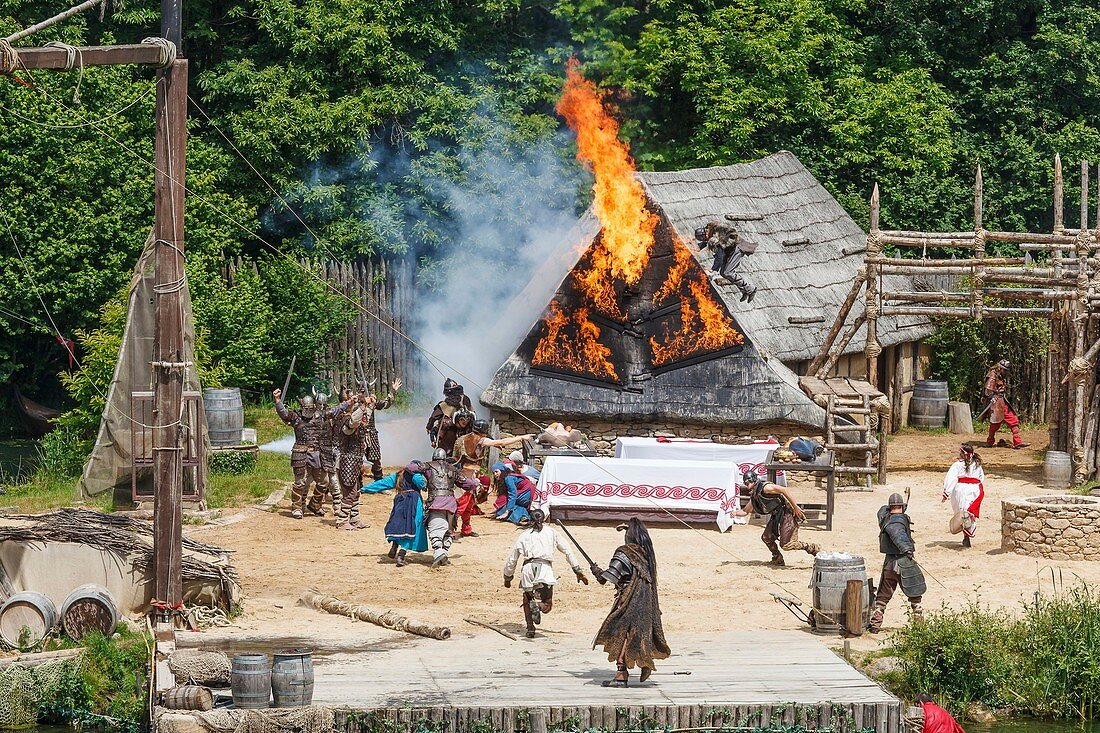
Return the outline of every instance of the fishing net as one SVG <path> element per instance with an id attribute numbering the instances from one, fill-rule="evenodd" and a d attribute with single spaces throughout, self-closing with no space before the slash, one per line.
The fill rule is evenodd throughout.
<path id="1" fill-rule="evenodd" d="M 231 679 L 231 662 L 225 653 L 185 649 L 173 652 L 168 659 L 168 665 L 178 686 L 192 684 L 210 687 L 228 687 Z"/>
<path id="2" fill-rule="evenodd" d="M 221 709 L 204 712 L 191 712 L 192 717 L 204 728 L 212 733 L 333 733 L 335 724 L 335 713 L 331 708 L 321 707 L 300 707 L 281 709 Z"/>
<path id="3" fill-rule="evenodd" d="M 15 664 L 0 672 L 0 729 L 20 729 L 33 727 L 37 722 L 37 714 L 40 703 L 53 702 L 61 698 L 66 680 L 78 673 L 82 657 L 53 660 L 32 668 L 19 664 Z"/>

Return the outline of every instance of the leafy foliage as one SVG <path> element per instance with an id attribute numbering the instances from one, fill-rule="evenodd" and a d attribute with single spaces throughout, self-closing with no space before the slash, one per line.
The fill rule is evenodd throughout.
<path id="1" fill-rule="evenodd" d="M 942 609 L 927 616 L 926 622 L 906 625 L 894 636 L 894 650 L 901 662 L 901 673 L 890 681 L 896 692 L 911 698 L 921 691 L 931 693 L 959 714 L 972 702 L 980 702 L 990 707 L 1008 707 L 1022 714 L 1042 717 L 1093 720 L 1100 718 L 1100 665 L 1095 654 L 1100 635 L 1100 599 L 1095 590 L 1082 584 L 1063 592 L 1040 596 L 1024 607 L 1018 619 L 973 602 L 961 610 Z"/>
<path id="2" fill-rule="evenodd" d="M 927 341 L 932 347 L 932 375 L 947 381 L 952 399 L 972 402 L 982 394 L 985 373 L 993 362 L 1000 359 L 1007 359 L 1014 365 L 1014 369 L 1040 364 L 1047 358 L 1051 336 L 1049 321 L 1033 318 L 1016 318 L 979 321 L 975 320 L 945 319 L 938 323 L 936 332 Z"/>

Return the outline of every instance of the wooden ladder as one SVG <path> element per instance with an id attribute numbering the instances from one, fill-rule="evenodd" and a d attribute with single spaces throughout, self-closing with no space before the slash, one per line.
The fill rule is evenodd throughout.
<path id="1" fill-rule="evenodd" d="M 862 395 L 858 398 L 842 397 L 830 393 L 827 397 L 826 416 L 826 449 L 835 451 L 837 457 L 835 469 L 836 474 L 855 474 L 863 477 L 863 487 L 854 490 L 864 491 L 872 491 L 873 476 L 879 471 L 874 465 L 874 459 L 879 447 L 879 441 L 874 434 L 877 429 L 876 423 L 878 416 L 874 414 L 869 395 Z M 856 434 L 855 442 L 839 442 L 837 435 Z M 863 465 L 851 465 L 852 461 L 859 460 L 853 454 L 862 451 Z M 839 423 L 837 418 L 851 420 L 854 424 Z M 838 491 L 853 490 L 849 487 L 837 486 Z M 863 416 L 864 423 L 859 423 L 857 416 Z"/>

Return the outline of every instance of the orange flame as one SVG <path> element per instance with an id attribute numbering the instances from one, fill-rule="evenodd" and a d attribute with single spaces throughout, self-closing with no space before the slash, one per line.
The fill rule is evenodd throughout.
<path id="1" fill-rule="evenodd" d="M 680 290 L 685 276 L 694 259 L 688 248 L 676 239 L 674 234 L 674 263 L 670 268 L 667 278 L 658 291 L 654 294 L 653 299 L 654 304 L 659 304 L 667 298 L 677 294 Z"/>
<path id="2" fill-rule="evenodd" d="M 564 312 L 556 300 L 551 302 L 549 310 L 544 318 L 548 333 L 540 340 L 532 358 L 532 366 L 547 366 L 618 381 L 619 377 L 610 361 L 611 349 L 598 341 L 601 329 L 588 319 L 588 308 L 579 308 L 571 314 Z"/>
<path id="3" fill-rule="evenodd" d="M 617 304 L 613 310 L 607 307 L 608 299 L 614 300 L 614 292 L 607 285 L 617 278 L 633 285 L 638 282 L 648 263 L 658 219 L 648 208 L 644 189 L 634 175 L 636 168 L 628 147 L 618 136 L 619 124 L 605 109 L 602 96 L 594 84 L 579 74 L 576 58 L 567 63 L 567 76 L 562 97 L 555 108 L 577 135 L 578 157 L 595 175 L 593 209 L 602 224 L 602 249 L 593 253 L 592 268 L 599 272 L 590 278 L 578 279 L 578 286 L 588 295 L 599 310 L 609 316 L 621 318 Z"/>
<path id="4" fill-rule="evenodd" d="M 675 360 L 683 359 L 697 353 L 722 349 L 744 344 L 744 337 L 733 325 L 732 321 L 711 295 L 705 276 L 701 271 L 696 279 L 691 282 L 690 289 L 698 311 L 693 308 L 691 299 L 684 299 L 681 303 L 681 326 L 679 332 L 672 336 L 666 324 L 663 345 L 654 336 L 649 339 L 654 366 L 661 366 Z"/>

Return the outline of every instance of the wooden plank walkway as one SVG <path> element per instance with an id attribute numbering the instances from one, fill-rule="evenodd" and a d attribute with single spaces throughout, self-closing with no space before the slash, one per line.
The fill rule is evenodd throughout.
<path id="1" fill-rule="evenodd" d="M 564 724 L 613 730 L 734 725 L 749 720 L 754 726 L 770 722 L 849 730 L 867 727 L 886 733 L 900 730 L 901 702 L 839 658 L 818 639 L 806 632 L 762 632 L 671 635 L 672 658 L 662 661 L 648 683 L 610 691 L 599 684 L 614 673 L 603 652 L 588 648 L 587 639 L 577 634 L 545 636 L 515 641 L 484 636 L 462 637 L 443 642 L 420 640 L 375 651 L 316 657 L 314 704 L 363 711 L 376 721 L 385 720 L 407 730 L 415 730 L 417 720 L 445 722 L 448 731 L 471 730 L 480 719 L 497 731 L 532 730 L 524 723 L 533 708 L 545 715 L 549 728 Z M 348 731 L 360 730 L 361 714 L 342 721 Z"/>

